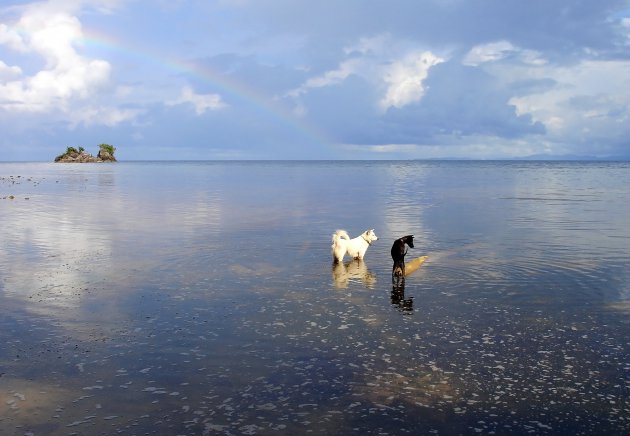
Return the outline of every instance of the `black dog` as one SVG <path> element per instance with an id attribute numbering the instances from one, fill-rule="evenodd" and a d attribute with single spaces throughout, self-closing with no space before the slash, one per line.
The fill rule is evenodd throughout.
<path id="1" fill-rule="evenodd" d="M 391 250 L 391 254 L 394 264 L 393 262 L 392 277 L 404 277 L 405 273 L 405 265 L 404 258 L 408 250 L 405 247 L 405 243 L 409 248 L 414 248 L 413 241 L 413 235 L 408 235 L 394 241 Z"/>

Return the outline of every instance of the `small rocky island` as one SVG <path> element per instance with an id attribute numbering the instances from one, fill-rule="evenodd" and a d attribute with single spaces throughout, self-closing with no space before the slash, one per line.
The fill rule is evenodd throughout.
<path id="1" fill-rule="evenodd" d="M 77 149 L 73 147 L 68 147 L 66 152 L 56 157 L 54 162 L 67 163 L 86 163 L 109 162 L 115 162 L 117 161 L 114 155 L 115 150 L 116 150 L 114 146 L 107 144 L 99 144 L 99 151 L 96 157 L 87 152 L 81 146 Z"/>

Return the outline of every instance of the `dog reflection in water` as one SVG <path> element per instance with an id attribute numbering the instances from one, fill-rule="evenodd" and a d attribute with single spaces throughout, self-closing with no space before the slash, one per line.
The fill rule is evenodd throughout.
<path id="1" fill-rule="evenodd" d="M 404 276 L 395 276 L 392 282 L 391 304 L 397 306 L 401 312 L 413 312 L 413 297 L 405 298 L 405 280 Z"/>
<path id="2" fill-rule="evenodd" d="M 348 287 L 350 281 L 361 281 L 367 288 L 373 288 L 376 283 L 376 275 L 369 271 L 365 262 L 361 259 L 353 259 L 355 260 L 344 262 L 334 262 L 332 265 L 332 274 L 334 286 L 341 289 Z"/>

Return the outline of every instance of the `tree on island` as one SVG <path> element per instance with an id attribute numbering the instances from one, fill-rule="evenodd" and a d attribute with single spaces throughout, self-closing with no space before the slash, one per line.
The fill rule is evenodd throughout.
<path id="1" fill-rule="evenodd" d="M 56 157 L 54 162 L 75 163 L 104 162 L 115 162 L 117 161 L 114 155 L 116 149 L 113 145 L 105 144 L 99 144 L 99 151 L 96 157 L 85 151 L 83 147 L 79 147 L 78 150 L 74 147 L 67 147 L 66 152 Z"/>

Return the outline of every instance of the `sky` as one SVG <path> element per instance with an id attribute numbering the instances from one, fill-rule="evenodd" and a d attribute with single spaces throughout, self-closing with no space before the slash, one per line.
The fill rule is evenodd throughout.
<path id="1" fill-rule="evenodd" d="M 630 158 L 630 0 L 197 0 L 63 0 L 33 1 L 1 0 L 0 5 L 0 161 L 49 161 L 72 145 L 96 154 L 100 143 L 114 144 L 118 160 L 295 159 L 399 159 Z"/>

